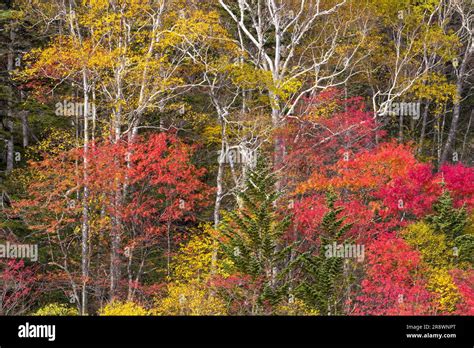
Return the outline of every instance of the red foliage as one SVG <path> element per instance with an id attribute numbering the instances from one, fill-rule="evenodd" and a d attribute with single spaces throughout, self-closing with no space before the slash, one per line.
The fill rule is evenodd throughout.
<path id="1" fill-rule="evenodd" d="M 346 109 L 342 108 L 344 102 L 336 91 L 327 91 L 314 100 L 316 107 L 311 108 L 308 114 L 290 122 L 286 130 L 288 175 L 289 181 L 286 186 L 293 190 L 291 197 L 295 201 L 293 225 L 288 234 L 293 240 L 302 239 L 312 244 L 318 244 L 318 227 L 326 211 L 324 193 L 334 189 L 340 194 L 336 205 L 343 208 L 342 216 L 346 217 L 346 222 L 354 224 L 348 232 L 355 242 L 369 246 L 366 278 L 362 280 L 362 294 L 358 294 L 355 310 L 356 314 L 392 315 L 401 314 L 431 314 L 432 295 L 425 288 L 419 254 L 394 233 L 413 221 L 421 219 L 432 212 L 433 205 L 441 195 L 444 187 L 450 191 L 455 207 L 466 205 L 468 209 L 474 208 L 474 169 L 460 164 L 442 166 L 437 174 L 432 164 L 419 162 L 414 155 L 414 148 L 409 144 L 400 144 L 394 141 L 374 145 L 370 142 L 374 135 L 369 115 L 356 106 L 359 99 L 351 99 Z M 472 313 L 472 275 L 459 278 L 458 285 L 464 299 L 459 311 L 463 313 Z"/>
<path id="2" fill-rule="evenodd" d="M 136 256 L 146 252 L 159 244 L 167 245 L 167 241 L 163 237 L 166 232 L 171 242 L 185 224 L 194 219 L 199 209 L 208 204 L 208 197 L 212 192 L 201 180 L 205 170 L 196 168 L 191 162 L 193 148 L 185 144 L 173 135 L 161 133 L 146 138 L 138 137 L 132 142 L 121 141 L 116 143 L 104 141 L 89 144 L 87 149 L 75 149 L 54 155 L 45 155 L 43 160 L 30 163 L 34 173 L 39 179 L 32 181 L 28 188 L 28 197 L 16 203 L 16 209 L 30 228 L 41 234 L 46 233 L 56 246 L 64 242 L 68 247 L 60 257 L 71 258 L 80 250 L 80 240 L 74 232 L 80 230 L 84 205 L 84 189 L 87 188 L 87 203 L 89 233 L 94 242 L 90 245 L 103 254 L 102 269 L 96 271 L 101 274 L 107 274 L 108 258 L 104 250 L 108 251 L 113 232 L 120 233 L 120 245 L 117 251 L 125 256 L 132 253 Z M 93 280 L 98 287 L 103 286 L 102 277 L 91 274 L 89 281 Z M 79 282 L 80 276 L 80 267 L 69 270 Z M 141 287 L 139 278 L 128 284 L 133 288 Z M 64 272 L 58 270 L 59 274 L 55 275 L 56 279 L 64 278 Z M 62 239 L 55 239 L 59 234 Z"/>
<path id="3" fill-rule="evenodd" d="M 286 146 L 287 155 L 284 162 L 286 174 L 292 179 L 292 184 L 306 180 L 310 174 L 320 170 L 327 170 L 326 166 L 333 164 L 343 157 L 344 152 L 355 154 L 364 148 L 371 147 L 374 142 L 376 133 L 374 120 L 371 113 L 365 111 L 366 107 L 362 98 L 354 98 L 344 99 L 342 91 L 335 89 L 328 89 L 310 99 L 306 99 L 307 107 L 301 115 L 291 117 L 285 127 L 279 133 Z M 379 132 L 379 136 L 383 133 Z"/>
<path id="4" fill-rule="evenodd" d="M 474 169 L 465 166 L 461 164 L 442 166 L 440 172 L 434 175 L 433 167 L 429 164 L 416 163 L 405 175 L 399 175 L 378 191 L 374 196 L 381 200 L 386 208 L 382 213 L 384 217 L 395 216 L 402 217 L 422 218 L 431 212 L 432 205 L 439 197 L 442 193 L 443 185 L 449 190 L 453 198 L 454 206 L 459 207 L 465 204 L 469 210 L 474 207 Z"/>
<path id="5" fill-rule="evenodd" d="M 383 143 L 372 149 L 364 150 L 357 154 L 347 159 L 341 157 L 335 164 L 326 167 L 326 172 L 315 171 L 307 181 L 298 186 L 297 192 L 305 192 L 309 190 L 327 190 L 328 187 L 332 187 L 342 190 L 349 190 L 353 192 L 358 192 L 365 197 L 370 193 L 376 191 L 398 176 L 405 176 L 416 163 L 416 160 L 409 145 L 398 144 L 394 142 Z"/>
<path id="6" fill-rule="evenodd" d="M 253 278 L 248 275 L 236 273 L 228 277 L 224 278 L 220 276 L 215 276 L 210 283 L 231 305 L 228 309 L 230 314 L 235 315 L 244 315 L 252 314 L 256 307 L 258 300 L 258 296 L 262 291 L 265 281 L 264 277 Z M 267 311 L 269 315 L 271 312 L 271 305 L 267 303 L 263 303 L 263 311 Z"/>
<path id="7" fill-rule="evenodd" d="M 291 239 L 294 240 L 302 238 L 312 243 L 318 243 L 318 227 L 322 221 L 322 219 L 327 210 L 325 198 L 322 194 L 315 194 L 300 198 L 302 199 L 294 203 L 294 208 L 293 227 L 290 231 L 298 231 L 298 235 L 293 235 Z M 370 208 L 363 204 L 356 195 L 351 195 L 342 198 L 336 201 L 336 207 L 342 207 L 341 215 L 345 218 L 345 224 L 352 224 L 352 226 L 345 236 L 350 237 L 359 242 L 364 242 L 372 238 L 374 230 L 376 226 L 373 221 L 374 215 Z"/>
<path id="8" fill-rule="evenodd" d="M 420 265 L 420 256 L 418 252 L 411 249 L 402 238 L 395 237 L 391 234 L 384 234 L 372 243 L 366 252 L 367 262 L 366 278 L 362 282 L 362 292 L 357 298 L 354 313 L 361 315 L 421 315 L 430 313 L 431 294 L 425 288 L 425 281 L 423 277 L 423 271 Z"/>
<path id="9" fill-rule="evenodd" d="M 446 187 L 452 194 L 455 206 L 459 207 L 465 204 L 470 209 L 474 209 L 474 168 L 470 167 L 467 167 L 460 163 L 453 165 L 444 165 L 441 167 L 439 177 L 444 180 Z"/>
<path id="10" fill-rule="evenodd" d="M 415 217 L 420 218 L 430 213 L 432 205 L 438 198 L 442 191 L 441 186 L 435 181 L 435 177 L 432 172 L 432 166 L 428 164 L 416 164 L 404 175 L 400 175 L 396 177 L 378 191 L 374 196 L 380 199 L 386 208 L 383 212 L 384 217 L 392 216 L 405 217 Z"/>
<path id="11" fill-rule="evenodd" d="M 174 137 L 161 133 L 143 141 L 134 143 L 131 149 L 131 160 L 132 164 L 128 173 L 130 184 L 134 186 L 136 190 L 130 204 L 127 208 L 128 214 L 127 219 L 135 219 L 139 217 L 154 217 L 156 224 L 183 219 L 191 221 L 194 217 L 193 213 L 197 208 L 207 205 L 206 200 L 210 194 L 209 189 L 199 180 L 205 174 L 205 169 L 198 169 L 190 163 L 192 153 L 192 149 Z M 143 194 L 149 187 L 153 188 L 153 194 L 146 198 Z"/>
<path id="12" fill-rule="evenodd" d="M 460 315 L 474 315 L 474 270 L 471 269 L 467 271 L 455 270 L 451 272 L 454 281 L 458 289 L 461 296 L 461 303 L 457 307 L 455 314 Z"/>
<path id="13" fill-rule="evenodd" d="M 0 282 L 1 286 L 0 291 L 0 315 L 20 315 L 25 313 L 33 299 L 32 297 L 33 287 L 36 280 L 35 272 L 32 268 L 25 265 L 23 260 L 13 260 L 3 261 L 0 264 L 1 271 L 0 274 Z"/>
<path id="14" fill-rule="evenodd" d="M 86 175 L 80 174 L 77 178 L 81 186 L 88 186 L 90 198 L 93 202 L 100 201 L 102 207 L 112 216 L 118 216 L 126 223 L 131 224 L 143 232 L 144 236 L 151 236 L 162 233 L 167 229 L 167 225 L 179 220 L 184 221 L 193 220 L 195 211 L 200 207 L 207 205 L 206 200 L 210 193 L 209 189 L 199 180 L 205 173 L 205 169 L 198 169 L 191 164 L 192 148 L 182 142 L 173 135 L 162 133 L 145 138 L 137 138 L 132 142 L 124 142 L 112 143 L 108 141 L 101 143 L 91 144 L 86 153 L 83 149 L 75 151 L 78 158 L 87 157 L 87 168 Z"/>

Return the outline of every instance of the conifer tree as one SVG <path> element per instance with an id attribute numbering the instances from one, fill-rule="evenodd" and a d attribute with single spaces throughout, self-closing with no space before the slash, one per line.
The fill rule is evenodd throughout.
<path id="1" fill-rule="evenodd" d="M 458 208 L 454 208 L 452 198 L 449 191 L 445 189 L 437 201 L 433 206 L 434 214 L 428 216 L 427 221 L 437 233 L 444 233 L 447 237 L 449 241 L 452 241 L 463 234 L 463 232 L 468 222 L 468 216 L 465 207 Z"/>
<path id="2" fill-rule="evenodd" d="M 473 264 L 474 256 L 474 237 L 469 234 L 465 234 L 469 219 L 465 206 L 458 208 L 454 208 L 453 204 L 453 200 L 449 191 L 445 189 L 439 199 L 433 206 L 434 214 L 428 216 L 426 219 L 436 233 L 444 234 L 446 236 L 448 245 L 453 251 L 452 259 L 456 262 L 458 267 L 469 267 Z"/>
<path id="3" fill-rule="evenodd" d="M 459 268 L 463 268 L 472 269 L 474 265 L 474 235 L 470 234 L 464 234 L 454 239 L 454 249 L 457 263 Z"/>
<path id="4" fill-rule="evenodd" d="M 338 256 L 333 249 L 331 255 L 327 254 L 328 248 L 333 248 L 334 244 L 341 245 L 342 242 L 349 242 L 349 238 L 344 238 L 348 230 L 351 228 L 352 224 L 345 224 L 345 218 L 340 216 L 343 209 L 342 207 L 335 207 L 336 194 L 332 192 L 328 192 L 326 196 L 326 202 L 328 210 L 324 216 L 319 231 L 319 251 L 309 251 L 301 255 L 302 266 L 304 273 L 304 280 L 296 289 L 297 296 L 303 300 L 307 305 L 318 310 L 321 315 L 332 315 L 341 314 L 342 307 L 342 303 L 338 302 L 341 298 L 339 292 L 343 284 L 344 270 L 344 259 Z"/>
<path id="5" fill-rule="evenodd" d="M 246 181 L 246 190 L 238 194 L 242 204 L 241 208 L 224 216 L 220 229 L 225 241 L 221 241 L 222 249 L 232 262 L 237 272 L 251 277 L 252 281 L 262 284 L 256 303 L 257 309 L 253 314 L 261 313 L 265 304 L 275 305 L 288 296 L 289 285 L 286 277 L 290 268 L 290 255 L 293 245 L 286 245 L 283 236 L 290 223 L 290 216 L 280 216 L 276 203 L 281 194 L 275 189 L 276 177 L 267 166 L 263 159 L 258 159 L 255 169 L 251 170 Z"/>

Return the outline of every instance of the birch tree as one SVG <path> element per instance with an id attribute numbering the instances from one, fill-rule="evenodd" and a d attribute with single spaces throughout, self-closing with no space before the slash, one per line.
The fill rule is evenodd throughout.
<path id="1" fill-rule="evenodd" d="M 456 79 L 456 89 L 458 100 L 454 103 L 451 123 L 446 141 L 440 160 L 440 164 L 446 161 L 450 152 L 455 144 L 458 131 L 458 126 L 461 115 L 461 102 L 464 97 L 463 94 L 468 78 L 472 75 L 472 59 L 474 52 L 473 32 L 474 14 L 472 10 L 472 2 L 460 0 L 452 0 L 449 5 L 454 13 L 454 16 L 459 17 L 460 25 L 457 34 L 462 43 L 461 54 L 453 60 L 453 67 Z"/>
<path id="2" fill-rule="evenodd" d="M 218 0 L 220 4 L 236 26 L 235 34 L 253 65 L 267 73 L 270 81 L 267 91 L 273 126 L 278 128 L 286 118 L 294 112 L 296 106 L 304 96 L 328 87 L 341 85 L 353 75 L 351 60 L 354 58 L 359 45 L 343 50 L 341 41 L 348 32 L 348 27 L 352 22 L 339 23 L 336 18 L 348 1 L 344 0 L 329 3 L 318 0 L 283 1 L 279 0 L 240 0 L 235 3 L 224 0 Z M 284 150 L 284 146 L 278 136 L 275 140 L 275 165 L 280 166 Z M 363 31 L 353 34 L 360 43 L 364 40 Z"/>

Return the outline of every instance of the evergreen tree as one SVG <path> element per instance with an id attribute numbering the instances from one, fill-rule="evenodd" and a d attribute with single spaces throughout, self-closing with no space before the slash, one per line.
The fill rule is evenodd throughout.
<path id="1" fill-rule="evenodd" d="M 328 248 L 333 248 L 335 243 L 340 246 L 342 242 L 349 242 L 349 239 L 344 239 L 345 235 L 352 225 L 344 223 L 345 218 L 340 216 L 343 208 L 339 207 L 335 207 L 336 194 L 332 192 L 328 192 L 326 198 L 328 211 L 324 216 L 320 226 L 319 245 L 319 251 L 310 251 L 303 254 L 299 258 L 302 262 L 302 268 L 304 272 L 304 280 L 296 289 L 297 296 L 303 300 L 307 305 L 318 310 L 321 315 L 333 315 L 341 313 L 342 303 L 338 302 L 341 298 L 339 291 L 342 287 L 344 274 L 344 259 L 335 254 L 335 250 L 328 256 Z"/>
<path id="2" fill-rule="evenodd" d="M 434 214 L 428 216 L 426 219 L 436 233 L 441 233 L 446 235 L 448 246 L 453 249 L 452 259 L 457 263 L 458 267 L 469 267 L 473 264 L 474 256 L 474 236 L 464 233 L 469 222 L 469 218 L 465 207 L 458 208 L 454 208 L 452 198 L 449 191 L 445 189 L 439 199 L 433 206 Z"/>
<path id="3" fill-rule="evenodd" d="M 458 267 L 471 269 L 474 265 L 474 235 L 470 234 L 464 234 L 454 239 L 456 261 L 458 262 Z"/>
<path id="4" fill-rule="evenodd" d="M 286 245 L 283 236 L 290 223 L 290 216 L 283 217 L 278 213 L 276 203 L 281 194 L 275 190 L 276 177 L 266 165 L 263 159 L 259 159 L 254 169 L 250 171 L 246 183 L 246 190 L 238 194 L 242 204 L 240 209 L 230 212 L 224 218 L 220 228 L 221 233 L 225 236 L 225 241 L 221 243 L 222 249 L 232 262 L 236 270 L 241 274 L 250 276 L 253 281 L 262 284 L 256 301 L 257 309 L 254 314 L 261 313 L 264 304 L 275 305 L 288 296 L 289 285 L 286 276 L 291 266 L 289 260 L 293 244 Z"/>
<path id="5" fill-rule="evenodd" d="M 437 202 L 433 206 L 434 214 L 428 216 L 427 221 L 437 233 L 444 233 L 447 237 L 449 241 L 452 241 L 464 233 L 463 232 L 468 222 L 468 216 L 465 207 L 457 208 L 453 208 L 453 201 L 449 191 L 445 189 Z"/>

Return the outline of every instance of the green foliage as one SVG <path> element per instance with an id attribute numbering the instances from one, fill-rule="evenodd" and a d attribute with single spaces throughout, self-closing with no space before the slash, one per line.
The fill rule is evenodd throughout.
<path id="1" fill-rule="evenodd" d="M 474 235 L 470 234 L 465 234 L 458 237 L 454 240 L 454 246 L 456 249 L 459 265 L 459 266 L 468 268 L 472 268 L 474 264 Z"/>
<path id="2" fill-rule="evenodd" d="M 229 213 L 220 226 L 222 237 L 221 246 L 224 253 L 233 263 L 234 270 L 241 274 L 251 276 L 252 280 L 260 282 L 264 285 L 257 296 L 259 306 L 265 302 L 275 305 L 287 296 L 289 285 L 285 276 L 290 268 L 289 258 L 293 245 L 284 246 L 283 235 L 290 223 L 290 216 L 280 217 L 276 207 L 276 203 L 280 193 L 275 190 L 276 178 L 265 163 L 263 158 L 259 158 L 255 169 L 250 172 L 246 181 L 246 190 L 238 195 L 242 203 L 241 209 Z"/>
<path id="3" fill-rule="evenodd" d="M 7 20 L 13 18 L 14 12 L 15 11 L 9 10 L 0 10 L 0 21 Z"/>
<path id="4" fill-rule="evenodd" d="M 441 268 L 452 267 L 463 268 L 470 268 L 474 262 L 474 236 L 469 233 L 469 219 L 465 207 L 458 208 L 454 208 L 452 199 L 449 191 L 445 190 L 433 207 L 435 213 L 426 217 L 426 222 L 419 222 L 411 225 L 404 231 L 403 235 L 407 242 L 421 252 L 424 261 L 432 267 Z"/>
<path id="5" fill-rule="evenodd" d="M 468 223 L 468 215 L 464 207 L 458 208 L 454 208 L 452 198 L 448 190 L 444 190 L 437 202 L 433 206 L 434 214 L 427 217 L 427 222 L 431 225 L 435 232 L 445 234 L 450 242 L 464 233 L 463 232 Z"/>
<path id="6" fill-rule="evenodd" d="M 328 257 L 325 247 L 334 245 L 332 243 L 342 243 L 345 235 L 352 225 L 344 222 L 345 218 L 340 216 L 343 209 L 340 207 L 335 207 L 335 201 L 337 197 L 333 192 L 328 192 L 326 198 L 326 202 L 328 210 L 324 216 L 319 231 L 319 251 L 316 253 L 312 251 L 302 254 L 300 257 L 305 276 L 303 281 L 296 289 L 296 293 L 309 307 L 317 309 L 323 315 L 330 315 L 341 314 L 342 308 L 341 303 L 338 303 L 339 293 L 338 291 L 343 283 L 344 262 L 343 258 L 332 255 Z M 344 242 L 350 242 L 347 238 Z"/>

